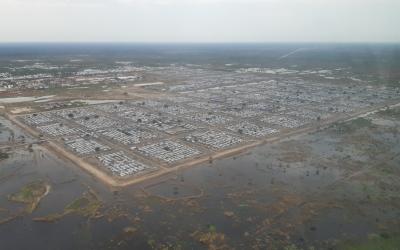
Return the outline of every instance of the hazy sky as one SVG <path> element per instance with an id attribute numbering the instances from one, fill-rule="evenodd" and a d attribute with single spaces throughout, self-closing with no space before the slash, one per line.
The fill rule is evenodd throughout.
<path id="1" fill-rule="evenodd" d="M 90 41 L 151 42 L 289 42 L 303 41 L 326 42 L 400 42 L 400 0 L 234 0 L 0 0 L 0 42 L 21 41 Z"/>

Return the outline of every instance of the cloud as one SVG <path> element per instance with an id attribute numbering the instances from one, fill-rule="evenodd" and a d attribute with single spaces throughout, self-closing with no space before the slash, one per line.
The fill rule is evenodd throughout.
<path id="1" fill-rule="evenodd" d="M 397 26 L 400 21 L 400 1 L 395 0 L 250 0 L 0 0 L 0 41 L 140 41 L 206 41 L 210 42 L 235 41 L 240 42 L 255 41 L 259 42 L 268 41 L 400 41 L 400 33 Z"/>
<path id="2" fill-rule="evenodd" d="M 335 1 L 329 0 L 0 0 L 0 7 L 2 4 L 13 5 L 76 5 L 74 6 L 89 5 L 103 6 L 112 5 L 127 5 L 136 6 L 169 5 L 191 6 L 200 5 L 209 5 L 209 6 L 222 4 L 228 6 L 238 4 L 275 4 L 284 6 L 305 5 L 313 6 L 324 5 L 337 5 L 348 4 L 353 5 L 358 4 L 361 8 L 372 5 L 394 4 L 399 2 L 396 0 L 336 0 Z"/>

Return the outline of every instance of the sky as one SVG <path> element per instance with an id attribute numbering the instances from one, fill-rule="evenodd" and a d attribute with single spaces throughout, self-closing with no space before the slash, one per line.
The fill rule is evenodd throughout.
<path id="1" fill-rule="evenodd" d="M 400 42 L 400 0 L 0 0 L 0 42 L 197 42 L 209 42 L 213 43 L 228 42 Z"/>

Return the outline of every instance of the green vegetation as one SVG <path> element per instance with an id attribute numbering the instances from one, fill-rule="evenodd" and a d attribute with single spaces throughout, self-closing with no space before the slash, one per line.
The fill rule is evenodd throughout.
<path id="1" fill-rule="evenodd" d="M 80 198 L 79 198 L 74 201 L 65 208 L 67 210 L 78 210 L 84 208 L 88 203 L 89 202 L 87 198 L 86 197 L 82 197 Z"/>
<path id="2" fill-rule="evenodd" d="M 74 102 L 70 102 L 70 106 L 75 107 L 87 106 L 87 103 L 80 101 L 72 101 Z"/>
<path id="3" fill-rule="evenodd" d="M 361 117 L 354 119 L 347 122 L 340 123 L 336 123 L 333 125 L 335 130 L 336 131 L 340 133 L 351 133 L 363 128 L 368 128 L 372 127 L 372 122 L 368 119 Z"/>
<path id="4" fill-rule="evenodd" d="M 90 191 L 85 193 L 83 197 L 77 199 L 67 206 L 64 210 L 64 212 L 68 214 L 70 213 L 74 213 L 79 214 L 86 217 L 93 217 L 97 215 L 98 211 L 101 207 L 101 202 L 93 192 Z"/>
<path id="5" fill-rule="evenodd" d="M 31 213 L 35 210 L 42 198 L 46 196 L 49 191 L 50 186 L 42 182 L 38 181 L 27 185 L 18 192 L 7 197 L 9 200 L 15 202 L 27 204 L 25 208 L 21 210 L 21 209 L 16 210 L 14 209 L 11 210 L 3 208 L 0 208 L 0 214 L 2 214 L 0 221 L 0 225 L 13 221 L 15 219 Z M 7 179 L 15 174 L 15 172 L 10 174 L 6 174 L 0 173 L 0 180 Z M 7 216 L 3 218 L 3 214 Z"/>
<path id="6" fill-rule="evenodd" d="M 355 119 L 350 122 L 350 125 L 358 127 L 370 127 L 372 123 L 371 122 L 369 119 L 364 118 L 360 117 L 360 118 Z"/>
<path id="7" fill-rule="evenodd" d="M 365 242 L 361 243 L 347 243 L 342 246 L 339 247 L 339 249 L 348 250 L 399 250 L 400 248 L 400 236 L 395 236 L 391 237 L 385 234 L 381 234 L 383 235 L 372 237 Z"/>
<path id="8" fill-rule="evenodd" d="M 102 204 L 96 194 L 91 189 L 83 194 L 83 196 L 75 200 L 69 204 L 65 207 L 63 212 L 54 214 L 51 214 L 44 217 L 34 218 L 34 221 L 49 222 L 53 222 L 57 221 L 61 219 L 65 216 L 69 214 L 77 214 L 86 217 L 91 218 L 99 216 L 99 209 L 101 208 Z"/>
<path id="9" fill-rule="evenodd" d="M 399 119 L 400 117 L 400 108 L 385 108 L 387 109 L 378 112 L 378 114 L 384 117 L 387 117 Z"/>
<path id="10" fill-rule="evenodd" d="M 0 160 L 4 160 L 9 158 L 9 154 L 5 152 L 0 152 Z"/>
<path id="11" fill-rule="evenodd" d="M 50 186 L 46 183 L 43 181 L 37 181 L 29 184 L 25 186 L 19 191 L 9 196 L 8 199 L 11 201 L 28 204 L 27 205 L 25 209 L 26 212 L 31 213 L 35 210 L 42 198 L 46 196 L 50 190 Z"/>
<path id="12" fill-rule="evenodd" d="M 196 231 L 190 235 L 195 239 L 195 240 L 203 245 L 204 245 L 209 249 L 229 249 L 229 248 L 226 243 L 226 238 L 225 234 L 221 233 L 218 233 L 216 227 L 213 225 L 207 225 L 207 230 L 203 231 Z"/>

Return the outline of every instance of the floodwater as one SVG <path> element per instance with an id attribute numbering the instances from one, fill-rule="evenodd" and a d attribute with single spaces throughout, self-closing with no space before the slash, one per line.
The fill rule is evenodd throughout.
<path id="1" fill-rule="evenodd" d="M 31 143 L 35 141 L 34 139 L 27 135 L 20 129 L 12 125 L 12 123 L 6 119 L 0 116 L 0 146 L 4 146 L 9 145 L 13 142 L 11 141 L 14 140 L 14 142 L 21 143 Z"/>
<path id="2" fill-rule="evenodd" d="M 333 126 L 326 130 L 259 147 L 241 155 L 180 171 L 175 174 L 134 186 L 124 188 L 110 189 L 85 172 L 45 151 L 39 146 L 34 146 L 31 151 L 23 147 L 16 148 L 9 158 L 0 162 L 0 222 L 25 206 L 8 201 L 7 197 L 32 181 L 43 180 L 51 185 L 51 190 L 32 214 L 25 214 L 0 225 L 0 235 L 1 249 L 283 249 L 290 246 L 294 249 L 329 249 L 340 249 L 343 242 L 351 241 L 362 242 L 373 234 L 393 234 L 399 231 L 400 201 L 399 167 L 400 159 L 399 127 L 383 121 L 352 129 L 354 124 Z M 32 219 L 62 212 L 65 207 L 90 189 L 97 193 L 102 203 L 98 216 L 86 216 L 81 214 L 71 213 L 55 222 L 39 222 Z"/>

